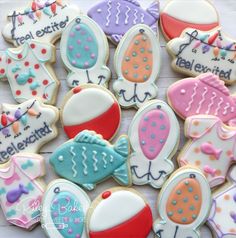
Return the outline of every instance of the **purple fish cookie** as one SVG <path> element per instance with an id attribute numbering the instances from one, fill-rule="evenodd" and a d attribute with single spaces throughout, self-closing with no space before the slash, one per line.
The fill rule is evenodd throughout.
<path id="1" fill-rule="evenodd" d="M 118 44 L 120 40 L 127 31 L 132 27 L 137 24 L 145 24 L 151 27 L 155 33 L 157 31 L 157 22 L 159 18 L 159 1 L 154 1 L 145 11 L 136 0 L 105 0 L 94 6 L 88 11 L 88 16 L 90 17 L 98 23 L 108 37 L 114 44 Z"/>

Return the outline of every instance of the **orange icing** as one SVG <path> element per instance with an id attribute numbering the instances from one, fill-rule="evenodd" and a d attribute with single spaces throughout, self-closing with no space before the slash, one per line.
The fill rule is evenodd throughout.
<path id="1" fill-rule="evenodd" d="M 169 218 L 169 219 L 178 224 L 191 224 L 198 216 L 199 215 L 202 203 L 202 193 L 200 185 L 198 181 L 194 178 L 188 178 L 181 181 L 180 181 L 172 191 L 169 196 L 167 203 L 166 211 Z"/>
<path id="2" fill-rule="evenodd" d="M 131 43 L 127 49 L 124 56 L 122 64 L 122 73 L 125 79 L 132 82 L 141 83 L 146 81 L 150 78 L 152 71 L 153 64 L 153 60 L 152 47 L 151 42 L 147 35 L 143 34 L 139 34 L 133 38 Z"/>

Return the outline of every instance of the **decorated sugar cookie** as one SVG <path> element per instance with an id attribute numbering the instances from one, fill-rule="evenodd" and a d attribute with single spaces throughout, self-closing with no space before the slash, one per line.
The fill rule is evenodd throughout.
<path id="1" fill-rule="evenodd" d="M 86 230 L 85 225 L 85 218 L 90 205 L 90 200 L 88 196 L 81 188 L 74 184 L 66 180 L 62 179 L 57 179 L 49 184 L 43 198 L 42 207 L 42 211 L 41 220 L 42 226 L 45 232 L 49 238 L 87 238 Z"/>
<path id="2" fill-rule="evenodd" d="M 13 96 L 18 103 L 21 103 L 33 97 L 41 98 L 43 102 L 50 104 L 55 104 L 58 90 L 60 84 L 52 68 L 51 64 L 55 62 L 55 48 L 52 44 L 38 42 L 34 41 L 28 41 L 23 45 L 17 48 L 8 48 L 5 52 L 0 54 L 0 79 L 4 80 L 8 80 L 10 85 Z"/>
<path id="3" fill-rule="evenodd" d="M 121 136 L 113 146 L 108 141 L 104 140 L 101 136 L 91 131 L 84 130 L 77 135 L 76 137 L 61 145 L 52 155 L 50 159 L 50 163 L 58 175 L 74 182 L 89 190 L 93 190 L 96 184 L 110 177 L 112 177 L 119 183 L 124 186 L 128 186 L 131 184 L 130 171 L 128 163 L 129 151 L 129 142 L 127 136 Z"/>
<path id="4" fill-rule="evenodd" d="M 60 46 L 62 59 L 66 67 L 70 72 L 67 78 L 67 82 L 70 87 L 75 87 L 82 84 L 87 83 L 92 83 L 107 86 L 109 80 L 111 76 L 110 69 L 106 65 L 109 55 L 109 47 L 106 36 L 100 27 L 93 20 L 83 14 L 71 21 L 63 33 Z"/>
<path id="5" fill-rule="evenodd" d="M 172 66 L 175 71 L 180 72 L 187 75 L 193 76 L 197 76 L 203 73 L 208 73 L 210 72 L 218 76 L 228 84 L 233 84 L 236 80 L 236 44 L 234 39 L 229 38 L 226 34 L 221 31 L 221 28 L 216 28 L 210 31 L 202 31 L 195 29 L 188 28 L 184 31 L 179 38 L 176 38 L 170 41 L 167 45 L 167 49 L 171 56 L 173 57 Z"/>
<path id="6" fill-rule="evenodd" d="M 63 127 L 65 132 L 69 138 L 73 138 L 80 132 L 84 130 L 91 130 L 97 133 L 102 135 L 104 139 L 109 140 L 113 138 L 117 131 L 119 127 L 121 119 L 121 111 L 118 103 L 116 99 L 110 91 L 103 87 L 95 85 L 89 84 L 78 86 L 70 91 L 66 96 L 64 100 L 61 112 L 61 119 Z"/>
<path id="7" fill-rule="evenodd" d="M 142 238 L 147 238 L 152 226 L 152 213 L 150 207 L 143 196 L 139 193 L 133 189 L 120 187 L 115 187 L 117 188 L 112 188 L 105 191 L 94 200 L 88 213 L 87 220 L 87 224 L 88 236 L 91 238 L 109 238 L 113 237 L 120 238 L 129 238 L 133 237 Z"/>
<path id="8" fill-rule="evenodd" d="M 12 156 L 10 161 L 4 164 L 0 165 L 0 204 L 7 221 L 15 225 L 25 229 L 32 229 L 40 220 L 40 208 L 45 186 L 40 178 L 45 175 L 44 160 L 40 155 L 34 154 L 19 154 Z"/>
<path id="9" fill-rule="evenodd" d="M 168 180 L 165 184 L 160 193 L 158 201 L 158 212 L 160 217 L 153 225 L 153 227 L 156 237 L 161 238 L 200 238 L 199 230 L 201 226 L 207 219 L 211 204 L 211 191 L 208 183 L 206 179 L 202 173 L 197 169 L 190 167 L 186 166 L 186 167 L 178 169 Z"/>
<path id="10" fill-rule="evenodd" d="M 236 166 L 233 166 L 229 173 L 229 179 L 228 183 L 224 186 L 215 191 L 213 195 L 213 202 L 209 218 L 208 219 L 208 223 L 212 229 L 214 233 L 214 237 L 219 238 L 235 238 L 236 236 L 236 225 L 235 227 L 236 219 Z"/>
<path id="11" fill-rule="evenodd" d="M 149 184 L 156 188 L 160 188 L 170 173 L 173 172 L 174 168 L 173 164 L 170 159 L 176 151 L 178 147 L 180 128 L 176 117 L 174 113 L 171 109 L 165 102 L 157 100 L 152 100 L 141 108 L 136 114 L 131 123 L 128 134 L 130 139 L 131 145 L 134 151 L 131 155 L 130 161 L 132 174 L 133 183 L 139 185 Z"/>
<path id="12" fill-rule="evenodd" d="M 206 31 L 211 30 L 218 26 L 219 26 L 219 19 L 218 14 L 215 8 L 212 3 L 208 0 L 193 0 L 189 1 L 177 0 L 169 0 L 166 5 L 162 11 L 160 15 L 160 21 L 163 34 L 167 40 L 169 40 L 180 36 L 183 31 L 187 28 L 194 28 L 200 30 Z"/>
<path id="13" fill-rule="evenodd" d="M 76 6 L 70 6 L 66 0 L 31 0 L 29 5 L 24 8 L 18 9 L 14 9 L 7 17 L 9 23 L 4 27 L 2 32 L 5 39 L 10 42 L 17 46 L 24 44 L 28 40 L 37 40 L 46 43 L 54 43 L 60 36 L 62 32 L 71 20 L 78 16 L 80 12 Z"/>
<path id="14" fill-rule="evenodd" d="M 136 0 L 102 0 L 101 2 L 91 8 L 88 12 L 88 16 L 92 18 L 96 22 L 98 23 L 103 30 L 107 36 L 114 44 L 118 44 L 126 32 L 132 27 L 138 24 L 144 24 L 150 26 L 155 33 L 159 32 L 157 28 L 159 17 L 159 2 L 160 1 L 156 0 L 145 10 L 141 7 L 139 2 Z"/>
<path id="15" fill-rule="evenodd" d="M 188 117 L 185 122 L 185 135 L 189 140 L 184 147 L 178 157 L 178 161 L 181 166 L 189 164 L 200 168 L 206 177 L 209 183 L 212 188 L 219 185 L 224 183 L 228 171 L 230 166 L 235 162 L 235 158 L 236 128 L 226 126 L 218 117 L 214 116 L 199 115 L 197 116 Z"/>
<path id="16" fill-rule="evenodd" d="M 157 97 L 157 87 L 155 83 L 159 73 L 161 60 L 160 59 L 160 49 L 159 40 L 153 32 L 148 26 L 139 24 L 130 29 L 130 31 L 126 33 L 124 37 L 119 44 L 114 57 L 115 67 L 118 77 L 118 79 L 114 81 L 113 87 L 119 102 L 121 106 L 126 107 L 140 107 L 144 103 L 153 98 Z"/>
<path id="17" fill-rule="evenodd" d="M 19 105 L 1 104 L 0 123 L 0 163 L 5 163 L 13 155 L 19 153 L 26 152 L 30 152 L 35 153 L 46 143 L 54 139 L 57 135 L 57 129 L 55 125 L 59 117 L 58 109 L 54 107 L 42 104 L 39 100 L 31 99 Z"/>
<path id="18" fill-rule="evenodd" d="M 236 98 L 234 95 L 230 95 L 230 92 L 222 80 L 219 80 L 219 77 L 211 73 L 207 73 L 198 76 L 195 78 L 189 78 L 181 80 L 171 85 L 168 90 L 167 95 L 169 103 L 178 115 L 184 119 L 190 116 L 201 114 L 209 115 L 213 115 L 218 117 L 225 123 L 231 125 L 235 125 L 236 111 Z"/>

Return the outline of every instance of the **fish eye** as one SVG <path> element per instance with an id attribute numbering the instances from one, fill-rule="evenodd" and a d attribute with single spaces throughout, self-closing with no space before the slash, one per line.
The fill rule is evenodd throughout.
<path id="1" fill-rule="evenodd" d="M 100 13 L 103 11 L 99 8 L 98 10 L 97 8 L 97 12 Z"/>
<path id="2" fill-rule="evenodd" d="M 157 109 L 161 109 L 161 105 L 159 105 L 158 104 Z"/>
<path id="3" fill-rule="evenodd" d="M 57 186 L 54 190 L 55 195 L 56 194 L 60 193 L 60 188 L 58 187 Z"/>
<path id="4" fill-rule="evenodd" d="M 194 174 L 190 174 L 189 177 L 193 179 L 197 178 L 196 177 L 196 175 Z"/>
<path id="5" fill-rule="evenodd" d="M 63 162 L 64 161 L 64 157 L 60 155 L 57 159 L 59 160 L 57 161 Z"/>
<path id="6" fill-rule="evenodd" d="M 139 31 L 142 35 L 145 31 L 144 29 L 140 29 Z"/>

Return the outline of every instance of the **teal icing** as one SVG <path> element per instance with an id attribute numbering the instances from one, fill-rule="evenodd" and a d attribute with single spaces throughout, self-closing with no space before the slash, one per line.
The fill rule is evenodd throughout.
<path id="1" fill-rule="evenodd" d="M 60 192 L 54 196 L 52 203 L 50 206 L 51 209 L 50 212 L 51 217 L 54 224 L 59 233 L 65 238 L 81 238 L 84 229 L 84 225 L 85 215 L 81 206 L 82 206 L 79 201 L 77 197 L 73 194 L 69 192 L 63 191 L 64 192 Z"/>
<path id="2" fill-rule="evenodd" d="M 82 131 L 75 139 L 63 144 L 54 152 L 50 158 L 50 162 L 53 167 L 58 175 L 76 183 L 77 183 L 90 190 L 93 189 L 94 185 L 103 180 L 111 176 L 115 177 L 122 185 L 126 185 L 130 183 L 129 179 L 129 170 L 127 165 L 127 161 L 129 152 L 129 143 L 127 137 L 121 137 L 113 147 L 104 142 L 104 140 L 86 131 Z"/>
<path id="3" fill-rule="evenodd" d="M 92 67 L 96 64 L 98 56 L 98 43 L 96 37 L 93 32 L 86 24 L 82 23 L 78 24 L 77 22 L 71 29 L 71 30 L 68 37 L 67 44 L 67 58 L 71 65 L 72 65 L 77 68 L 82 69 L 87 69 Z"/>
<path id="4" fill-rule="evenodd" d="M 19 74 L 18 75 L 16 79 L 16 82 L 20 85 L 25 85 L 30 77 L 36 78 L 34 77 L 36 76 L 34 71 L 31 67 L 28 71 L 23 72 Z"/>

